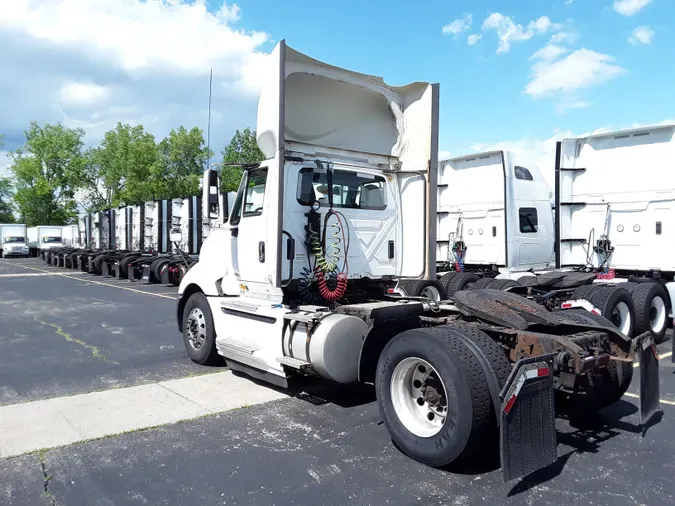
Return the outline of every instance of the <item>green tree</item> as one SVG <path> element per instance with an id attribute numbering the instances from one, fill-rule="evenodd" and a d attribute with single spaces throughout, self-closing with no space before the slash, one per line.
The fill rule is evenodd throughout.
<path id="1" fill-rule="evenodd" d="M 12 195 L 12 184 L 10 179 L 5 177 L 0 177 L 0 223 L 14 223 L 15 220 L 13 212 L 13 208 L 11 203 Z"/>
<path id="2" fill-rule="evenodd" d="M 84 161 L 82 153 L 84 131 L 80 129 L 70 129 L 59 124 L 47 124 L 43 127 L 32 121 L 29 128 L 25 133 L 26 140 L 23 146 L 11 153 L 12 163 L 10 169 L 13 173 L 15 190 L 14 199 L 20 213 L 28 226 L 41 225 L 61 225 L 71 223 L 76 217 L 76 203 L 74 199 L 74 193 L 77 188 Z"/>
<path id="3" fill-rule="evenodd" d="M 152 179 L 152 170 L 158 159 L 156 142 L 153 135 L 145 131 L 142 125 L 133 125 L 118 123 L 115 128 L 105 133 L 103 139 L 98 146 L 90 149 L 86 152 L 81 181 L 86 192 L 90 210 L 97 210 L 151 200 L 158 198 Z"/>
<path id="4" fill-rule="evenodd" d="M 151 184 L 159 198 L 171 198 L 198 195 L 203 171 L 207 161 L 212 156 L 212 152 L 207 148 L 202 131 L 196 126 L 189 131 L 181 125 L 176 131 L 172 129 L 168 137 L 164 138 L 158 145 L 158 159 L 152 170 Z"/>
<path id="5" fill-rule="evenodd" d="M 0 176 L 0 223 L 14 223 L 14 217 L 11 201 L 12 197 L 12 183 L 9 178 Z M 0 148 L 4 147 L 3 135 L 0 134 Z"/>
<path id="6" fill-rule="evenodd" d="M 265 159 L 264 155 L 257 145 L 256 132 L 246 128 L 242 131 L 237 130 L 230 142 L 222 151 L 223 159 L 223 164 L 241 164 L 261 162 Z M 221 170 L 221 191 L 237 191 L 240 182 L 242 171 L 240 168 L 225 165 Z"/>

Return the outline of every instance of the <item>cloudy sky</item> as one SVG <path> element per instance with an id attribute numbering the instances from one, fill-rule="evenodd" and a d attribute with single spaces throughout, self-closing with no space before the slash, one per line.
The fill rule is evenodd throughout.
<path id="1" fill-rule="evenodd" d="M 658 123 L 675 117 L 675 103 L 672 99 L 675 65 L 666 65 L 675 44 L 675 2 L 668 0 L 523 0 L 508 2 L 493 0 L 427 0 L 423 8 L 402 0 L 343 0 L 339 3 L 265 0 L 240 0 L 237 4 L 220 0 L 0 0 L 0 133 L 5 135 L 6 149 L 16 149 L 30 120 L 57 122 L 86 129 L 88 143 L 94 143 L 118 122 L 140 123 L 160 138 L 177 125 L 206 127 L 209 69 L 214 71 L 212 145 L 218 153 L 237 128 L 255 127 L 256 96 L 264 76 L 265 56 L 282 37 L 293 47 L 321 60 L 358 71 L 380 75 L 394 85 L 422 79 L 441 83 L 441 150 L 454 156 L 496 147 L 517 149 L 534 157 L 545 171 L 551 166 L 554 141 L 561 136 Z M 0 168 L 8 162 L 0 152 Z"/>

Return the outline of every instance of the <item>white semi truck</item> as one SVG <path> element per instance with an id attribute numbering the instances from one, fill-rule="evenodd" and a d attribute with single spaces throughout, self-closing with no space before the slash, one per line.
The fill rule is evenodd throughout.
<path id="1" fill-rule="evenodd" d="M 267 160 L 244 167 L 242 180 L 226 223 L 213 228 L 201 247 L 199 262 L 186 273 L 178 289 L 176 317 L 188 357 L 201 365 L 225 360 L 230 368 L 281 386 L 322 377 L 339 385 L 360 382 L 374 385 L 381 416 L 397 447 L 414 459 L 435 467 L 459 461 L 495 444 L 500 446 L 503 478 L 510 481 L 556 461 L 555 409 L 554 395 L 568 400 L 575 409 L 597 410 L 618 400 L 629 386 L 637 359 L 646 394 L 639 399 L 643 422 L 658 409 L 658 362 L 650 333 L 630 339 L 597 314 L 578 308 L 555 312 L 515 294 L 497 290 L 458 290 L 451 304 L 440 304 L 421 297 L 393 297 L 388 294 L 400 277 L 435 279 L 436 269 L 438 149 L 438 85 L 419 82 L 400 87 L 389 86 L 380 78 L 330 66 L 293 50 L 282 41 L 273 49 L 258 105 L 257 141 Z M 207 170 L 204 179 L 204 215 L 210 217 L 218 186 L 217 174 Z M 249 206 L 257 185 L 262 189 L 262 205 Z"/>
<path id="2" fill-rule="evenodd" d="M 29 252 L 26 240 L 26 224 L 0 224 L 0 252 L 3 258 L 14 256 L 28 256 Z"/>
<path id="3" fill-rule="evenodd" d="M 28 245 L 31 256 L 38 256 L 41 251 L 50 249 L 63 247 L 62 230 L 62 226 L 35 226 L 27 228 Z"/>

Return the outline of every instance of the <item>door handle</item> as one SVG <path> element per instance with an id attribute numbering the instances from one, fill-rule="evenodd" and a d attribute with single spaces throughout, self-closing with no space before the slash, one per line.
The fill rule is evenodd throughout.
<path id="1" fill-rule="evenodd" d="M 264 241 L 260 241 L 259 244 L 259 252 L 258 250 L 259 256 L 259 261 L 260 263 L 264 263 L 265 261 L 265 243 Z"/>

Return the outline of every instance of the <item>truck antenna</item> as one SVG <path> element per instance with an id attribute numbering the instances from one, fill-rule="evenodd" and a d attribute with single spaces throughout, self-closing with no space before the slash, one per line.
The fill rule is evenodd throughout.
<path id="1" fill-rule="evenodd" d="M 212 90 L 212 80 L 213 72 L 211 67 L 210 71 L 209 90 L 208 113 L 207 136 L 207 152 L 209 157 L 207 161 L 208 167 L 206 168 L 210 169 L 211 165 L 210 163 L 211 159 L 210 146 L 210 140 L 211 118 L 211 112 Z"/>

